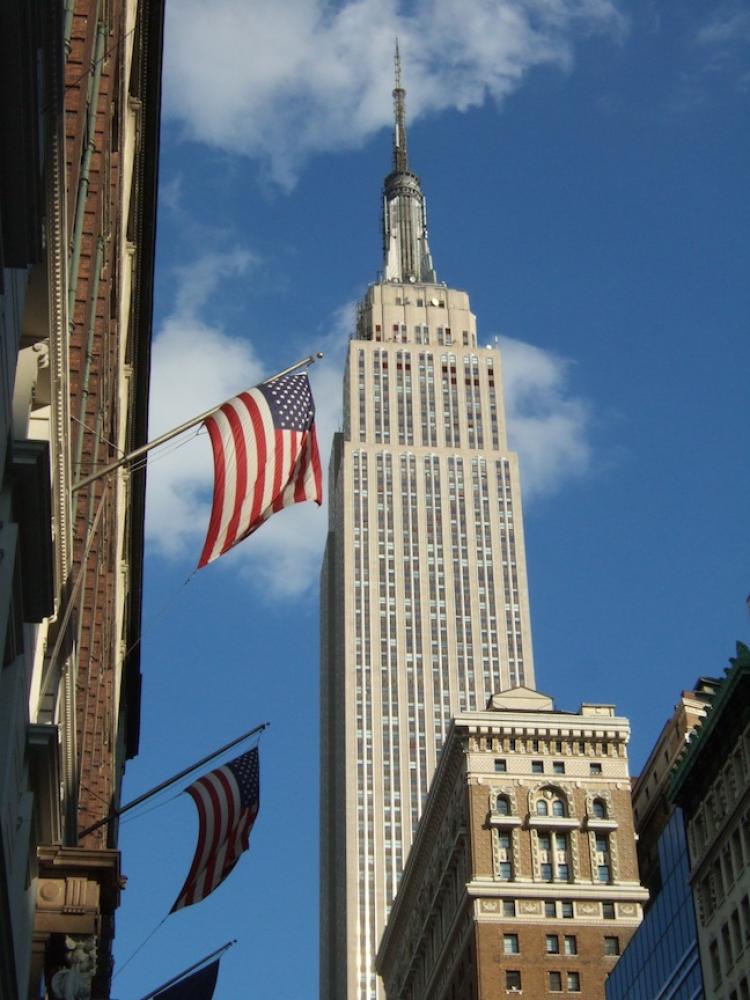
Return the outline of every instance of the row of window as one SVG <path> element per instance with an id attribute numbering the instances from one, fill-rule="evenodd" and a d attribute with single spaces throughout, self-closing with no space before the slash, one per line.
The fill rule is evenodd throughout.
<path id="1" fill-rule="evenodd" d="M 494 769 L 496 773 L 506 773 L 508 769 L 508 763 L 506 758 L 496 758 L 494 761 Z M 542 760 L 531 760 L 531 774 L 545 774 L 545 762 Z M 592 777 L 602 775 L 603 769 L 601 762 L 590 762 L 589 767 L 589 773 Z M 555 775 L 563 775 L 566 773 L 564 761 L 553 761 L 551 773 Z"/>
<path id="2" fill-rule="evenodd" d="M 578 956 L 577 936 L 572 934 L 562 935 L 562 952 L 561 948 L 561 936 L 557 934 L 546 934 L 545 939 L 545 950 L 548 955 Z M 521 954 L 518 934 L 514 933 L 503 934 L 503 954 L 508 955 Z M 608 935 L 603 938 L 603 955 L 608 956 L 618 956 L 620 952 L 620 941 L 618 936 Z"/>
<path id="3" fill-rule="evenodd" d="M 390 340 L 403 343 L 431 344 L 429 326 L 419 324 L 415 326 L 413 340 L 409 335 L 407 325 L 400 323 L 393 323 L 391 337 L 384 337 L 381 324 L 375 324 L 374 329 L 366 329 L 364 339 L 379 341 Z M 435 331 L 435 342 L 442 346 L 451 346 L 456 342 L 450 327 L 437 327 Z M 472 346 L 472 339 L 468 331 L 462 331 L 461 342 L 464 347 Z"/>
<path id="4" fill-rule="evenodd" d="M 581 980 L 580 973 L 576 971 L 568 971 L 564 973 L 557 971 L 549 971 L 547 975 L 548 979 L 548 991 L 553 992 L 563 992 L 563 981 L 568 993 L 581 993 Z M 518 992 L 522 990 L 522 978 L 520 970 L 505 970 L 505 986 L 508 991 Z"/>
<path id="5" fill-rule="evenodd" d="M 568 810 L 566 802 L 561 798 L 554 797 L 549 801 L 545 798 L 539 798 L 536 802 L 534 812 L 539 816 L 568 817 Z M 509 797 L 504 794 L 499 794 L 495 801 L 495 813 L 500 816 L 507 816 L 512 815 L 511 805 Z M 597 798 L 592 803 L 590 815 L 601 820 L 608 818 L 607 806 L 604 800 Z"/>
<path id="6" fill-rule="evenodd" d="M 574 881 L 574 874 L 571 870 L 570 838 L 568 833 L 556 831 L 554 832 L 539 832 L 536 836 L 537 855 L 536 864 L 536 878 L 543 882 L 567 882 Z M 496 861 L 496 874 L 499 880 L 513 881 L 515 876 L 512 854 L 511 832 L 495 831 L 497 848 Z M 595 853 L 593 865 L 597 880 L 602 883 L 609 883 L 612 879 L 610 844 L 609 834 L 597 834 L 595 838 Z"/>
<path id="7" fill-rule="evenodd" d="M 574 908 L 572 900 L 544 900 L 544 919 L 574 919 Z M 503 899 L 501 908 L 503 918 L 513 918 L 517 916 L 517 901 L 513 899 Z M 601 918 L 614 920 L 616 915 L 614 902 L 602 902 Z"/>

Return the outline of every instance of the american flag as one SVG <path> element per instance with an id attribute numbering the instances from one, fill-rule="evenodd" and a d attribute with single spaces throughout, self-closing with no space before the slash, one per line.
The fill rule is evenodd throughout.
<path id="1" fill-rule="evenodd" d="M 322 504 L 322 472 L 314 423 L 315 409 L 307 373 L 294 373 L 263 383 L 225 403 L 205 421 L 213 449 L 215 476 L 212 509 L 208 531 L 198 566 L 203 567 L 226 552 L 257 529 L 272 513 L 295 503 L 312 500 Z"/>
<path id="2" fill-rule="evenodd" d="M 198 811 L 199 825 L 198 841 L 192 864 L 185 883 L 170 912 L 199 902 L 211 893 L 231 872 L 241 855 L 249 847 L 249 835 L 259 809 L 259 757 L 257 747 L 196 780 L 187 790 L 195 802 Z"/>

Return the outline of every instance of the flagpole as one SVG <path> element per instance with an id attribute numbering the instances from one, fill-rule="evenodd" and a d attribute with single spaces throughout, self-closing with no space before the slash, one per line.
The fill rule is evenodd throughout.
<path id="1" fill-rule="evenodd" d="M 270 726 L 270 722 L 265 722 L 240 736 L 156 786 L 120 808 L 114 810 L 105 817 L 81 831 L 78 836 L 79 840 L 100 828 L 107 825 L 116 818 L 169 787 L 196 770 L 252 736 L 263 731 Z"/>
<path id="2" fill-rule="evenodd" d="M 75 493 L 91 483 L 141 456 L 156 447 L 167 442 L 187 430 L 199 424 L 221 408 L 222 402 L 208 410 L 139 447 L 102 469 L 85 477 L 71 487 L 71 495 Z M 323 352 L 318 352 L 303 359 L 263 381 L 268 382 L 274 381 L 304 366 L 310 366 L 323 357 Z"/>
<path id="3" fill-rule="evenodd" d="M 149 1000 L 160 992 L 177 983 L 195 970 L 204 965 L 214 958 L 221 955 L 236 943 L 236 938 L 226 943 L 226 944 L 192 965 L 142 998 L 142 1000 Z"/>

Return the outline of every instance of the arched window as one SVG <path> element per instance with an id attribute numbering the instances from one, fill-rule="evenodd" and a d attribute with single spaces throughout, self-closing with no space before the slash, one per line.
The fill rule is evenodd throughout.
<path id="1" fill-rule="evenodd" d="M 561 799 L 554 799 L 552 803 L 552 815 L 558 817 L 562 817 L 566 816 L 566 807 L 565 802 Z"/>
<path id="2" fill-rule="evenodd" d="M 543 799 L 538 799 L 536 805 L 536 814 L 540 816 L 545 816 L 549 815 L 549 809 L 547 801 Z"/>
<path id="3" fill-rule="evenodd" d="M 499 795 L 496 800 L 496 811 L 499 815 L 506 816 L 510 814 L 510 803 L 508 797 L 504 795 Z"/>
<path id="4" fill-rule="evenodd" d="M 605 802 L 600 799 L 595 799 L 592 804 L 592 813 L 595 818 L 607 818 L 607 810 Z"/>

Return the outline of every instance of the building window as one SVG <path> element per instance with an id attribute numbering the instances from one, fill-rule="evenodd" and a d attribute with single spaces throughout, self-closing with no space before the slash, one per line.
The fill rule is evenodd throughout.
<path id="1" fill-rule="evenodd" d="M 590 775 L 594 776 L 603 774 L 602 767 L 601 763 L 592 762 L 590 765 Z"/>
<path id="2" fill-rule="evenodd" d="M 570 956 L 578 954 L 577 949 L 577 939 L 575 935 L 565 935 L 564 940 L 564 954 Z"/>
<path id="3" fill-rule="evenodd" d="M 548 988 L 550 992 L 562 992 L 562 976 L 560 971 L 550 971 L 548 974 Z"/>
<path id="4" fill-rule="evenodd" d="M 543 799 L 539 799 L 536 804 L 536 814 L 542 816 L 547 816 L 549 813 L 548 803 Z"/>
<path id="5" fill-rule="evenodd" d="M 560 949 L 559 946 L 559 939 L 558 935 L 552 934 L 546 934 L 546 954 L 559 954 Z"/>
<path id="6" fill-rule="evenodd" d="M 503 953 L 506 955 L 514 955 L 519 954 L 519 940 L 517 934 L 503 934 Z"/>
<path id="7" fill-rule="evenodd" d="M 503 900 L 502 905 L 502 913 L 504 917 L 516 917 L 516 905 L 515 900 Z"/>
<path id="8" fill-rule="evenodd" d="M 567 980 L 567 988 L 568 992 L 580 992 L 580 976 L 578 972 L 568 972 L 566 976 Z"/>
<path id="9" fill-rule="evenodd" d="M 505 974 L 506 984 L 506 989 L 516 991 L 521 989 L 521 973 L 517 970 L 506 970 Z"/>
<path id="10" fill-rule="evenodd" d="M 615 919 L 615 906 L 613 902 L 604 902 L 602 905 L 602 915 L 604 919 Z"/>
<path id="11" fill-rule="evenodd" d="M 596 861 L 598 881 L 603 882 L 609 882 L 611 878 L 609 836 L 606 834 L 597 834 L 595 838 L 595 845 Z"/>
<path id="12" fill-rule="evenodd" d="M 710 945 L 709 950 L 713 979 L 713 984 L 715 988 L 719 987 L 722 981 L 721 965 L 719 956 L 718 943 L 715 939 Z"/>
<path id="13" fill-rule="evenodd" d="M 568 919 L 573 918 L 574 916 L 573 904 L 572 901 L 563 901 L 561 905 L 561 909 L 562 917 Z"/>
<path id="14" fill-rule="evenodd" d="M 507 761 L 504 759 L 494 759 L 494 769 L 496 773 L 507 773 Z"/>
<path id="15" fill-rule="evenodd" d="M 532 773 L 536 774 L 540 774 L 544 773 L 544 762 L 541 760 L 532 760 L 531 767 Z"/>
<path id="16" fill-rule="evenodd" d="M 502 880 L 510 880 L 512 876 L 512 866 L 510 862 L 506 861 L 502 861 L 498 863 L 498 877 Z"/>
<path id="17" fill-rule="evenodd" d="M 565 802 L 560 799 L 554 799 L 552 805 L 552 815 L 558 817 L 562 817 L 566 816 L 566 809 Z"/>
<path id="18" fill-rule="evenodd" d="M 496 800 L 496 811 L 498 815 L 506 816 L 510 814 L 510 803 L 508 797 L 504 795 L 499 795 Z"/>
<path id="19" fill-rule="evenodd" d="M 604 954 L 607 956 L 618 956 L 620 953 L 620 947 L 619 938 L 616 936 L 604 936 Z"/>
<path id="20" fill-rule="evenodd" d="M 600 799 L 595 799 L 592 804 L 592 813 L 594 817 L 603 819 L 607 817 L 607 809 L 604 801 Z"/>
<path id="21" fill-rule="evenodd" d="M 539 832 L 537 836 L 538 856 L 540 877 L 541 881 L 569 881 L 570 874 L 569 865 L 569 849 L 568 838 L 565 833 L 553 832 Z"/>
<path id="22" fill-rule="evenodd" d="M 553 761 L 553 773 L 559 775 L 565 775 L 565 763 L 561 761 Z"/>
<path id="23" fill-rule="evenodd" d="M 555 901 L 546 900 L 544 904 L 544 911 L 545 917 L 550 918 L 556 918 L 556 906 Z"/>

